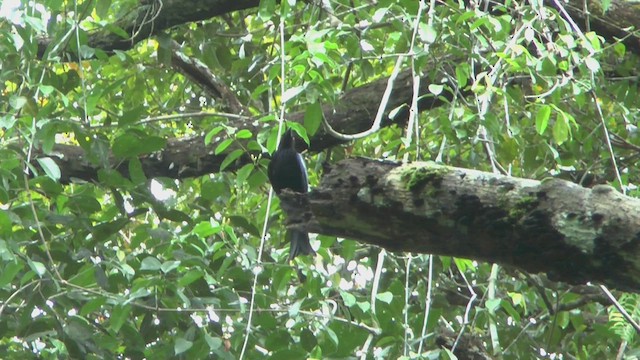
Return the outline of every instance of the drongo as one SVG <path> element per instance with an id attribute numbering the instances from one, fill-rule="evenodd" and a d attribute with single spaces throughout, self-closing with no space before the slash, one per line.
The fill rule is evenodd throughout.
<path id="1" fill-rule="evenodd" d="M 289 189 L 295 192 L 304 193 L 308 193 L 308 183 L 307 170 L 302 155 L 295 150 L 295 139 L 291 129 L 288 129 L 282 137 L 277 150 L 273 153 L 268 169 L 268 177 L 275 192 L 279 195 L 283 189 Z M 295 229 L 291 229 L 288 235 L 291 241 L 289 256 L 289 262 L 299 255 L 303 255 L 316 254 L 310 245 L 308 233 Z"/>

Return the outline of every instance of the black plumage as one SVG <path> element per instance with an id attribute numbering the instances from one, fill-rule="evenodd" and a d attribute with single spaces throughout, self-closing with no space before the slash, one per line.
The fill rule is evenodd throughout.
<path id="1" fill-rule="evenodd" d="M 308 182 L 307 171 L 302 155 L 295 150 L 295 139 L 291 129 L 288 129 L 282 137 L 277 150 L 273 153 L 268 169 L 268 176 L 271 184 L 275 192 L 279 195 L 283 189 L 289 189 L 296 192 L 303 193 L 308 192 Z M 291 229 L 288 235 L 291 243 L 289 257 L 289 262 L 299 255 L 303 255 L 316 254 L 310 245 L 308 233 L 295 229 Z"/>

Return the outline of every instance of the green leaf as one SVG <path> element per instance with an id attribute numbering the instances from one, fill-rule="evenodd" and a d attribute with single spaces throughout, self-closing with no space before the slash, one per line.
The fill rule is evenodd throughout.
<path id="1" fill-rule="evenodd" d="M 92 327 L 87 321 L 87 320 L 79 316 L 72 316 L 67 319 L 64 329 L 65 334 L 77 342 L 82 342 L 90 338 L 93 334 Z"/>
<path id="2" fill-rule="evenodd" d="M 444 359 L 449 360 L 458 360 L 457 356 L 449 349 L 445 347 L 442 347 L 443 350 L 446 356 Z"/>
<path id="3" fill-rule="evenodd" d="M 12 222 L 8 212 L 5 210 L 1 210 L 0 208 L 0 234 L 2 234 L 6 235 L 11 234 L 12 230 Z M 0 201 L 0 203 L 5 203 L 5 201 Z M 1 253 L 0 251 L 0 259 L 2 258 Z M 0 194 L 1 192 L 2 188 L 1 190 L 0 188 Z"/>
<path id="4" fill-rule="evenodd" d="M 214 155 L 218 155 L 226 150 L 234 141 L 233 139 L 228 138 L 224 140 L 219 144 L 218 145 L 214 151 Z"/>
<path id="5" fill-rule="evenodd" d="M 194 269 L 190 270 L 185 274 L 178 280 L 178 285 L 183 287 L 186 286 L 203 277 L 203 271 Z"/>
<path id="6" fill-rule="evenodd" d="M 40 277 L 41 277 L 46 273 L 46 269 L 45 265 L 41 262 L 30 260 L 32 259 L 27 259 L 27 262 L 31 269 L 35 273 Z"/>
<path id="7" fill-rule="evenodd" d="M 221 229 L 220 225 L 218 224 L 215 225 L 210 222 L 212 221 L 205 221 L 198 223 L 192 230 L 197 236 L 201 238 L 205 238 L 215 234 L 219 232 Z"/>
<path id="8" fill-rule="evenodd" d="M 36 158 L 40 166 L 41 166 L 48 177 L 56 181 L 60 179 L 61 175 L 60 169 L 55 161 L 49 157 Z"/>
<path id="9" fill-rule="evenodd" d="M 144 114 L 146 110 L 146 108 L 142 106 L 135 106 L 124 111 L 122 115 L 118 119 L 118 127 L 124 127 L 133 124 L 139 121 Z"/>
<path id="10" fill-rule="evenodd" d="M 328 327 L 324 329 L 327 331 L 325 332 L 328 337 L 333 343 L 336 347 L 338 347 L 340 343 L 339 339 L 337 335 L 331 328 Z"/>
<path id="11" fill-rule="evenodd" d="M 128 276 L 133 276 L 136 274 L 134 269 L 129 265 L 125 263 L 120 265 L 120 269 L 122 272 L 124 274 Z"/>
<path id="12" fill-rule="evenodd" d="M 221 338 L 217 337 L 213 337 L 208 334 L 204 334 L 204 338 L 206 342 L 211 350 L 216 350 L 220 348 L 222 346 L 223 342 Z"/>
<path id="13" fill-rule="evenodd" d="M 299 313 L 300 309 L 302 305 L 302 300 L 299 300 L 290 305 L 288 311 L 290 317 L 296 317 Z"/>
<path id="14" fill-rule="evenodd" d="M 472 261 L 468 259 L 460 258 L 455 257 L 457 258 L 453 258 L 453 260 L 456 265 L 461 272 L 465 272 L 469 269 L 473 269 L 475 268 Z"/>
<path id="15" fill-rule="evenodd" d="M 501 308 L 509 314 L 516 322 L 520 322 L 520 315 L 509 301 L 502 300 L 500 304 Z M 561 312 L 566 314 L 568 313 L 566 312 Z"/>
<path id="16" fill-rule="evenodd" d="M 18 119 L 14 116 L 8 115 L 4 116 L 0 116 L 0 127 L 6 128 L 7 130 L 12 128 L 13 127 L 17 120 Z"/>
<path id="17" fill-rule="evenodd" d="M 144 298 L 150 295 L 151 295 L 151 291 L 149 289 L 145 288 L 139 288 L 131 293 L 128 298 L 125 304 L 127 304 L 137 299 Z"/>
<path id="18" fill-rule="evenodd" d="M 395 119 L 401 111 L 407 111 L 409 110 L 409 106 L 406 104 L 401 104 L 401 105 L 393 109 L 389 112 L 389 118 L 391 119 Z"/>
<path id="19" fill-rule="evenodd" d="M 245 183 L 247 179 L 254 169 L 255 167 L 253 163 L 250 163 L 245 165 L 237 171 L 236 176 L 237 187 L 238 186 L 240 186 Z"/>
<path id="20" fill-rule="evenodd" d="M 305 87 L 301 86 L 297 86 L 297 87 L 290 88 L 286 90 L 282 97 L 281 102 L 284 104 L 296 97 L 305 90 Z"/>
<path id="21" fill-rule="evenodd" d="M 82 307 L 79 313 L 82 316 L 86 316 L 90 314 L 95 311 L 99 310 L 106 302 L 106 298 L 102 297 L 98 298 L 92 299 L 86 302 Z"/>
<path id="22" fill-rule="evenodd" d="M 456 79 L 458 83 L 458 88 L 463 88 L 467 86 L 469 75 L 469 66 L 465 63 L 461 64 L 457 64 L 455 70 L 456 75 Z"/>
<path id="23" fill-rule="evenodd" d="M 159 216 L 166 219 L 176 222 L 184 222 L 188 223 L 191 221 L 191 217 L 185 213 L 181 211 L 174 209 L 167 211 L 159 212 Z"/>
<path id="24" fill-rule="evenodd" d="M 419 22 L 419 35 L 421 40 L 425 43 L 429 44 L 434 43 L 437 37 L 437 33 L 435 29 L 431 26 L 423 22 Z"/>
<path id="25" fill-rule="evenodd" d="M 224 170 L 241 156 L 245 153 L 242 149 L 236 149 L 227 155 L 220 165 L 220 171 Z"/>
<path id="26" fill-rule="evenodd" d="M 193 346 L 193 342 L 185 339 L 183 338 L 177 338 L 174 345 L 174 354 L 177 355 L 181 354 L 188 350 Z"/>
<path id="27" fill-rule="evenodd" d="M 585 60 L 585 64 L 589 70 L 593 72 L 597 72 L 600 68 L 600 65 L 598 61 L 592 57 L 587 57 Z"/>
<path id="28" fill-rule="evenodd" d="M 22 96 L 20 96 L 12 95 L 9 99 L 9 104 L 13 109 L 18 110 L 22 108 L 27 102 L 28 101 L 26 97 Z"/>
<path id="29" fill-rule="evenodd" d="M 143 135 L 138 132 L 129 132 L 117 137 L 114 141 L 112 148 L 114 155 L 120 158 L 127 158 L 136 157 L 142 154 L 147 154 L 156 151 L 162 150 L 166 144 L 166 140 L 160 137 Z"/>
<path id="30" fill-rule="evenodd" d="M 428 87 L 429 91 L 436 96 L 441 94 L 443 90 L 444 86 L 439 84 L 429 84 Z"/>
<path id="31" fill-rule="evenodd" d="M 247 139 L 252 137 L 252 133 L 248 130 L 246 129 L 242 129 L 235 134 L 235 137 L 238 139 Z"/>
<path id="32" fill-rule="evenodd" d="M 259 9 L 258 14 L 260 18 L 264 21 L 270 20 L 273 15 L 274 15 L 276 7 L 276 0 L 260 0 Z"/>
<path id="33" fill-rule="evenodd" d="M 345 305 L 345 306 L 350 307 L 356 304 L 356 297 L 353 295 L 345 291 L 340 291 L 340 294 L 342 298 Z"/>
<path id="34" fill-rule="evenodd" d="M 390 304 L 393 299 L 393 294 L 390 292 L 384 292 L 376 295 L 376 299 L 385 303 Z"/>
<path id="35" fill-rule="evenodd" d="M 156 271 L 160 269 L 162 265 L 160 261 L 154 257 L 149 256 L 142 260 L 140 268 L 140 270 L 143 270 Z"/>
<path id="36" fill-rule="evenodd" d="M 522 293 L 516 292 L 508 292 L 509 297 L 510 297 L 513 304 L 517 306 L 520 306 L 525 307 L 525 311 L 526 309 L 526 302 L 524 297 Z"/>
<path id="37" fill-rule="evenodd" d="M 108 16 L 110 8 L 111 8 L 112 1 L 110 0 L 102 0 L 96 3 L 96 13 L 99 17 L 104 19 Z"/>
<path id="38" fill-rule="evenodd" d="M 118 232 L 126 225 L 130 222 L 128 218 L 118 218 L 117 220 L 102 223 L 94 226 L 92 230 L 93 238 L 95 242 L 102 242 L 109 238 Z"/>
<path id="39" fill-rule="evenodd" d="M 624 56 L 626 52 L 626 45 L 625 47 L 624 43 L 618 42 L 613 45 L 614 53 L 620 58 L 624 57 Z M 609 1 L 611 0 L 607 0 L 605 1 Z"/>
<path id="40" fill-rule="evenodd" d="M 83 266 L 81 270 L 73 276 L 68 280 L 75 285 L 83 287 L 89 287 L 96 284 L 95 269 L 94 265 L 92 264 Z"/>
<path id="41" fill-rule="evenodd" d="M 7 263 L 0 273 L 0 288 L 3 287 L 13 281 L 13 280 L 19 272 L 23 270 L 24 266 L 25 265 L 21 262 L 16 261 L 12 261 Z"/>
<path id="42" fill-rule="evenodd" d="M 592 31 L 584 33 L 585 37 L 590 43 L 594 50 L 597 51 L 601 50 L 601 38 L 598 34 L 593 31 Z"/>
<path id="43" fill-rule="evenodd" d="M 205 144 L 205 145 L 209 145 L 211 142 L 212 138 L 226 128 L 223 126 L 218 126 L 214 128 L 207 133 L 204 140 Z"/>
<path id="44" fill-rule="evenodd" d="M 249 189 L 255 191 L 257 190 L 266 183 L 268 178 L 267 177 L 266 171 L 265 171 L 261 169 L 258 171 L 252 171 L 252 172 L 246 182 L 249 187 Z"/>
<path id="45" fill-rule="evenodd" d="M 301 124 L 292 122 L 288 122 L 288 126 L 292 129 L 304 140 L 307 145 L 311 144 L 310 143 L 306 130 Z"/>
<path id="46" fill-rule="evenodd" d="M 43 96 L 47 96 L 51 94 L 55 89 L 53 86 L 41 84 L 38 87 Z"/>
<path id="47" fill-rule="evenodd" d="M 323 115 L 321 103 L 316 102 L 308 105 L 305 111 L 304 120 L 304 126 L 308 134 L 312 136 L 316 133 L 322 123 L 323 119 Z"/>
<path id="48" fill-rule="evenodd" d="M 98 212 L 102 210 L 100 203 L 95 198 L 83 195 L 72 197 L 68 201 L 67 206 L 75 211 L 84 212 L 88 214 L 92 214 Z"/>
<path id="49" fill-rule="evenodd" d="M 551 112 L 551 106 L 547 105 L 540 106 L 536 115 L 535 123 L 538 134 L 543 135 L 548 125 L 549 120 Z"/>
<path id="50" fill-rule="evenodd" d="M 501 302 L 503 300 L 499 299 L 490 299 L 485 302 L 485 306 L 490 312 L 494 313 L 500 308 Z"/>
<path id="51" fill-rule="evenodd" d="M 156 53 L 157 61 L 161 64 L 166 66 L 170 66 L 171 64 L 172 49 L 171 38 L 167 33 L 162 32 L 157 35 L 156 38 L 158 45 Z"/>
<path id="52" fill-rule="evenodd" d="M 361 312 L 367 313 L 371 308 L 371 304 L 367 301 L 363 302 L 357 302 L 357 306 L 363 311 Z"/>
<path id="53" fill-rule="evenodd" d="M 113 309 L 110 315 L 109 322 L 109 329 L 116 333 L 119 331 L 122 326 L 127 320 L 131 311 L 131 305 L 117 305 L 112 308 Z"/>
<path id="54" fill-rule="evenodd" d="M 552 129 L 553 137 L 557 144 L 561 144 L 565 142 L 569 137 L 569 128 L 563 116 L 559 116 L 556 120 Z"/>
<path id="55" fill-rule="evenodd" d="M 146 182 L 147 178 L 142 168 L 142 164 L 138 158 L 131 158 L 128 163 L 129 172 L 129 176 L 133 184 L 142 184 Z"/>
<path id="56" fill-rule="evenodd" d="M 295 5 L 295 0 L 288 0 L 280 2 L 280 16 L 287 18 L 291 11 L 291 7 Z"/>
<path id="57" fill-rule="evenodd" d="M 228 188 L 226 184 L 222 182 L 214 182 L 207 180 L 202 184 L 201 191 L 201 196 L 206 199 L 210 201 L 214 200 L 218 197 L 224 196 L 228 192 Z"/>
<path id="58" fill-rule="evenodd" d="M 241 228 L 245 231 L 259 239 L 260 235 L 260 230 L 245 217 L 236 215 L 229 215 L 229 219 L 232 225 Z"/>
<path id="59" fill-rule="evenodd" d="M 170 260 L 171 261 L 166 261 L 162 264 L 161 269 L 164 274 L 168 273 L 177 268 L 178 268 L 181 263 L 180 261 Z"/>

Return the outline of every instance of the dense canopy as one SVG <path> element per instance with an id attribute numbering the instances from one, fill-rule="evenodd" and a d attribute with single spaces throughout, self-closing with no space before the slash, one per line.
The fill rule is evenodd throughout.
<path id="1" fill-rule="evenodd" d="M 390 0 L 206 0 L 4 1 L 0 2 L 0 348 L 1 358 L 156 359 L 256 358 L 465 359 L 586 359 L 639 357 L 640 345 L 631 321 L 640 320 L 637 254 L 640 237 L 637 202 L 640 153 L 638 83 L 640 10 L 625 1 L 567 1 L 498 2 Z M 274 196 L 267 178 L 267 168 L 284 128 L 293 129 L 307 163 L 310 193 Z M 308 232 L 315 254 L 288 261 L 287 229 Z M 610 286 L 622 307 L 614 307 L 598 284 Z"/>

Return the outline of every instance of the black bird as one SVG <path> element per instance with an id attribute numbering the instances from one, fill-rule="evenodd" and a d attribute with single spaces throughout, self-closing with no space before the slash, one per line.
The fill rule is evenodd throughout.
<path id="1" fill-rule="evenodd" d="M 278 149 L 273 153 L 268 169 L 268 177 L 275 192 L 279 195 L 283 189 L 289 189 L 295 192 L 304 193 L 308 193 L 308 183 L 307 170 L 303 158 L 295 149 L 295 139 L 290 128 L 284 134 L 280 141 Z M 289 257 L 289 262 L 299 255 L 316 255 L 310 244 L 308 234 L 303 231 L 292 229 L 288 235 L 291 241 Z"/>

